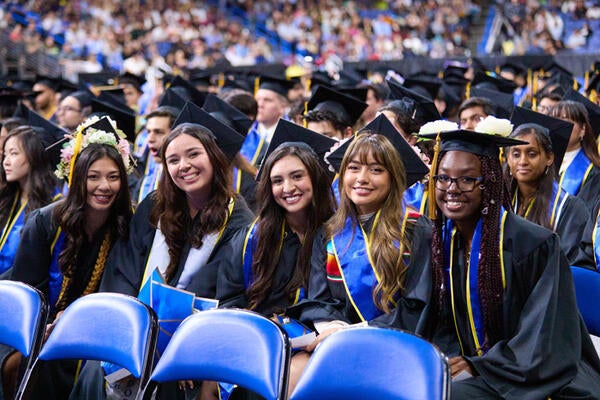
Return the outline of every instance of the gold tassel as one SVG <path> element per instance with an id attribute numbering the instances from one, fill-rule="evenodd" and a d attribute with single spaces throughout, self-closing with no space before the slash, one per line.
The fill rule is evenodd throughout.
<path id="1" fill-rule="evenodd" d="M 83 138 L 83 129 L 79 129 L 81 130 L 77 131 L 76 136 L 75 142 L 73 148 L 73 154 L 71 158 L 70 163 L 68 181 L 68 186 L 70 187 L 72 180 L 75 165 L 78 154 L 81 150 Z"/>
<path id="2" fill-rule="evenodd" d="M 223 74 L 222 72 L 218 74 L 218 79 L 217 84 L 219 89 L 223 88 L 223 87 L 225 83 L 225 79 L 224 72 Z"/>
<path id="3" fill-rule="evenodd" d="M 257 93 L 259 89 L 260 83 L 260 77 L 256 77 L 255 79 L 254 86 L 254 95 L 256 96 Z"/>
<path id="4" fill-rule="evenodd" d="M 584 88 L 587 90 L 589 83 L 589 71 L 586 71 L 584 74 Z"/>
<path id="5" fill-rule="evenodd" d="M 312 82 L 311 78 L 306 78 L 306 84 L 305 97 L 310 97 L 311 86 Z"/>
<path id="6" fill-rule="evenodd" d="M 438 160 L 441 146 L 440 133 L 442 132 L 438 132 L 435 140 L 436 142 L 434 146 L 434 152 L 430 171 L 430 175 L 428 185 L 428 191 L 430 199 L 428 206 L 428 217 L 432 220 L 436 220 L 436 215 L 435 190 L 435 183 L 433 177 L 436 172 L 438 164 Z"/>
<path id="7" fill-rule="evenodd" d="M 465 99 L 469 99 L 470 97 L 471 82 L 468 82 L 465 88 Z"/>
<path id="8" fill-rule="evenodd" d="M 303 116 L 304 114 L 303 123 L 303 127 L 306 128 L 307 128 L 307 123 L 306 116 L 308 112 L 308 101 L 305 101 L 304 104 L 304 111 Z"/>

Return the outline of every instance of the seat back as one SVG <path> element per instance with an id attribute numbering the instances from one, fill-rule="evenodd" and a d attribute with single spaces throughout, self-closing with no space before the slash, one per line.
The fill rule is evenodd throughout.
<path id="1" fill-rule="evenodd" d="M 58 320 L 54 328 L 40 352 L 38 360 L 74 359 L 107 361 L 126 369 L 136 378 L 141 380 L 140 387 L 146 383 L 149 378 L 157 338 L 158 324 L 154 311 L 136 298 L 116 293 L 94 293 L 78 299 L 69 306 Z"/>
<path id="2" fill-rule="evenodd" d="M 600 301 L 600 273 L 580 267 L 573 266 L 571 269 L 574 282 L 576 298 L 578 307 L 590 334 L 600 337 L 600 311 L 596 308 Z"/>
<path id="3" fill-rule="evenodd" d="M 145 390 L 145 399 L 151 394 L 154 385 L 158 383 L 179 380 L 208 380 L 232 383 L 253 391 L 268 400 L 284 399 L 287 391 L 287 379 L 290 356 L 290 347 L 288 338 L 284 331 L 272 321 L 256 313 L 242 310 L 220 309 L 196 313 L 185 319 L 176 331 L 152 373 L 151 383 Z"/>
<path id="4" fill-rule="evenodd" d="M 18 393 L 22 391 L 31 373 L 34 361 L 42 345 L 48 314 L 48 308 L 43 295 L 39 290 L 24 283 L 14 281 L 2 280 L 0 284 L 0 342 L 17 350 L 26 358 L 26 363 Z"/>
<path id="5" fill-rule="evenodd" d="M 402 400 L 443 399 L 448 397 L 450 383 L 448 363 L 445 356 L 430 343 L 411 334 L 395 330 L 366 327 L 342 330 L 329 336 L 320 344 L 312 355 L 289 400 L 325 399 L 329 400 L 392 399 Z"/>

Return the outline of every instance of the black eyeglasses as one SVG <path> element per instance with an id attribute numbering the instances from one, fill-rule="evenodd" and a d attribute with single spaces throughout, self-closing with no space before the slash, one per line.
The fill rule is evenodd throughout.
<path id="1" fill-rule="evenodd" d="M 433 177 L 435 184 L 436 188 L 443 191 L 447 191 L 451 186 L 453 182 L 461 192 L 470 192 L 474 190 L 477 184 L 483 181 L 483 177 L 460 176 L 456 178 L 452 178 L 446 175 L 435 175 Z"/>

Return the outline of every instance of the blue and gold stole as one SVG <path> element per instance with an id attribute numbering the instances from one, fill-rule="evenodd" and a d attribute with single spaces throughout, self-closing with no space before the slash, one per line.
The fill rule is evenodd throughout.
<path id="1" fill-rule="evenodd" d="M 557 182 L 553 182 L 553 190 L 548 209 L 548 214 L 550 225 L 555 232 L 567 199 L 569 196 L 567 192 L 562 188 L 561 188 Z M 512 200 L 512 204 L 514 211 L 519 208 L 517 191 L 516 190 Z M 528 219 L 528 216 L 535 202 L 533 198 L 528 205 L 523 218 Z"/>
<path id="2" fill-rule="evenodd" d="M 343 282 L 349 299 L 361 321 L 369 321 L 383 314 L 383 311 L 378 308 L 373 301 L 373 291 L 380 279 L 374 267 L 374 263 L 370 252 L 373 235 L 380 216 L 380 212 L 378 210 L 369 237 L 358 223 L 360 229 L 356 229 L 351 219 L 347 219 L 344 228 L 327 243 L 327 261 L 326 265 L 327 279 L 334 282 Z M 404 236 L 407 220 L 415 220 L 420 216 L 405 209 L 401 230 Z M 410 254 L 405 252 L 401 243 L 395 243 L 408 266 Z"/>
<path id="3" fill-rule="evenodd" d="M 27 204 L 27 200 L 20 205 L 20 194 L 18 191 L 14 197 L 6 224 L 5 225 L 0 236 L 0 274 L 12 267 L 14 257 L 20 242 L 20 234 L 25 222 L 25 211 Z"/>
<path id="4" fill-rule="evenodd" d="M 482 308 L 478 288 L 478 272 L 481 247 L 482 225 L 482 219 L 480 218 L 477 224 L 472 240 L 470 257 L 466 267 L 465 275 L 466 277 L 466 301 L 469 323 L 470 338 L 474 344 L 478 355 L 482 355 L 483 351 L 482 346 L 485 342 L 484 319 L 483 321 Z M 452 220 L 448 220 L 444 226 L 442 234 L 444 243 L 445 269 L 446 281 L 450 290 L 450 295 L 453 317 L 458 338 L 462 353 L 465 354 L 462 339 L 458 328 L 457 315 L 457 311 L 455 301 L 455 293 L 461 282 L 455 282 L 453 278 L 454 268 L 461 268 L 454 265 L 456 256 L 455 253 L 456 248 L 455 241 L 457 230 Z M 506 218 L 508 214 L 503 208 L 500 217 L 499 252 L 502 274 L 502 282 L 503 288 L 506 288 L 506 281 L 503 252 L 504 227 Z"/>
<path id="5" fill-rule="evenodd" d="M 405 190 L 403 198 L 406 205 L 421 214 L 425 214 L 428 197 L 427 185 L 420 182 L 417 182 Z"/>
<path id="6" fill-rule="evenodd" d="M 137 200 L 138 204 L 151 192 L 157 189 L 158 185 L 159 179 L 162 173 L 162 164 L 155 161 L 153 157 L 149 153 L 143 178 L 140 187 Z"/>
<path id="7" fill-rule="evenodd" d="M 593 167 L 593 165 L 584 152 L 582 148 L 581 148 L 571 163 L 564 172 L 560 175 L 559 185 L 571 195 L 577 195 L 585 183 Z"/>
<path id="8" fill-rule="evenodd" d="M 240 154 L 246 158 L 254 167 L 261 161 L 258 158 L 265 143 L 265 138 L 261 137 L 258 131 L 258 122 L 255 121 L 252 125 L 240 149 Z M 234 190 L 236 193 L 240 193 L 242 178 L 242 170 L 234 166 L 233 170 Z"/>
<path id="9" fill-rule="evenodd" d="M 595 265 L 600 272 L 600 208 L 595 218 L 595 226 L 593 230 L 592 238 L 592 242 L 594 253 Z"/>
<path id="10" fill-rule="evenodd" d="M 52 312 L 58 300 L 62 288 L 63 276 L 59 267 L 58 258 L 63 248 L 64 244 L 65 235 L 60 227 L 57 230 L 50 249 L 51 261 L 49 271 L 49 304 Z"/>
<path id="11" fill-rule="evenodd" d="M 252 268 L 254 251 L 256 250 L 257 244 L 256 232 L 258 225 L 256 219 L 252 224 L 245 238 L 243 249 L 243 266 L 244 286 L 246 290 L 252 285 L 254 278 Z M 281 228 L 279 242 L 277 246 L 277 251 L 274 257 L 279 260 L 285 235 L 285 221 Z M 296 304 L 301 300 L 306 298 L 305 288 L 302 287 L 297 290 L 292 305 Z"/>

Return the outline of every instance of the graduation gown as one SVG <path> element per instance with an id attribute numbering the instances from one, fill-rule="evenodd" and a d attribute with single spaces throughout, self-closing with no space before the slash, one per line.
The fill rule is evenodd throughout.
<path id="1" fill-rule="evenodd" d="M 397 301 L 397 306 L 389 313 L 383 313 L 377 317 L 367 321 L 370 325 L 381 326 L 391 326 L 413 332 L 419 333 L 425 326 L 429 309 L 429 299 L 431 295 L 431 277 L 430 262 L 431 228 L 430 221 L 424 217 L 419 217 L 416 221 L 407 223 L 406 233 L 410 239 L 410 261 L 408 262 L 403 291 Z M 307 299 L 288 310 L 288 314 L 306 324 L 310 324 L 314 322 L 340 320 L 350 324 L 364 322 L 355 308 L 349 296 L 343 280 L 330 277 L 326 268 L 327 251 L 325 234 L 321 230 L 315 238 L 309 279 Z M 373 221 L 366 221 L 365 228 L 372 226 Z M 370 290 L 365 296 L 372 296 Z"/>
<path id="2" fill-rule="evenodd" d="M 244 251 L 246 240 L 250 227 L 246 228 L 236 233 L 226 246 L 222 254 L 217 281 L 217 297 L 220 307 L 226 308 L 230 307 L 243 308 L 248 308 L 248 299 L 246 295 L 247 288 L 245 282 L 243 264 Z M 281 247 L 281 252 L 269 290 L 265 298 L 253 311 L 269 316 L 275 313 L 281 313 L 293 303 L 285 293 L 285 288 L 291 279 L 295 270 L 298 252 L 301 247 L 301 243 L 297 235 L 286 225 L 283 240 Z M 273 254 L 277 253 L 274 248 Z"/>
<path id="3" fill-rule="evenodd" d="M 591 216 L 588 220 L 581 238 L 580 244 L 576 258 L 573 260 L 572 265 L 598 271 L 600 271 L 600 197 L 594 205 Z"/>
<path id="4" fill-rule="evenodd" d="M 567 398 L 600 399 L 600 362 L 583 321 L 578 312 L 570 269 L 566 258 L 560 249 L 559 239 L 555 233 L 525 220 L 512 213 L 507 214 L 503 236 L 503 258 L 506 284 L 503 296 L 503 329 L 500 340 L 491 346 L 488 351 L 479 356 L 471 328 L 470 313 L 467 305 L 466 270 L 464 255 L 460 240 L 456 240 L 452 274 L 450 284 L 454 292 L 452 299 L 456 312 L 445 310 L 447 323 L 456 327 L 453 332 L 458 338 L 462 354 L 470 364 L 478 376 L 453 384 L 453 397 L 458 399 L 487 393 L 488 398 L 521 399 L 562 399 Z M 447 342 L 438 345 L 452 357 L 452 349 L 445 348 Z"/>
<path id="5" fill-rule="evenodd" d="M 594 166 L 591 170 L 583 186 L 577 195 L 577 197 L 583 200 L 585 204 L 589 207 L 591 213 L 591 208 L 600 197 L 600 168 Z"/>
<path id="6" fill-rule="evenodd" d="M 10 276 L 10 270 L 12 266 L 16 252 L 20 242 L 21 231 L 25 223 L 27 202 L 21 204 L 19 200 L 20 195 L 17 191 L 13 200 L 9 214 L 5 223 L 0 232 L 0 277 L 6 277 Z"/>
<path id="7" fill-rule="evenodd" d="M 50 291 L 50 269 L 54 253 L 62 250 L 52 246 L 59 227 L 52 221 L 52 213 L 58 203 L 54 203 L 32 212 L 22 232 L 22 239 L 16 254 L 11 279 L 27 283 L 41 290 L 47 299 L 52 297 Z M 32 376 L 30 385 L 32 389 L 31 398 L 58 399 L 64 399 L 68 397 L 73 386 L 78 368 L 78 361 L 62 360 L 39 363 L 38 369 L 39 373 Z M 94 236 L 90 242 L 84 237 L 83 250 L 78 255 L 70 288 L 67 294 L 67 306 L 82 295 L 92 275 L 107 228 L 103 226 Z M 51 310 L 56 305 L 50 304 Z"/>

